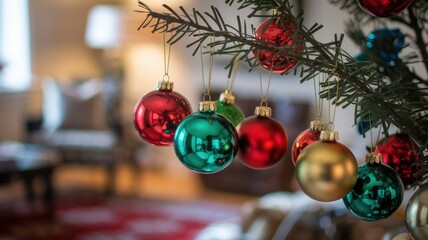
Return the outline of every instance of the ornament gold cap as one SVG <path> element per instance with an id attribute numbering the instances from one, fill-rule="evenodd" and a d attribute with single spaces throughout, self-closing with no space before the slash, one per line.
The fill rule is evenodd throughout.
<path id="1" fill-rule="evenodd" d="M 272 115 L 272 109 L 270 107 L 264 106 L 259 106 L 255 108 L 255 114 L 256 116 L 267 117 L 271 117 Z"/>
<path id="2" fill-rule="evenodd" d="M 338 141 L 339 137 L 339 135 L 337 131 L 323 130 L 322 132 L 321 130 L 320 139 L 322 141 Z"/>
<path id="3" fill-rule="evenodd" d="M 234 104 L 235 102 L 235 96 L 233 95 L 231 91 L 227 90 L 226 91 L 220 94 L 219 100 L 222 102 L 229 104 Z"/>
<path id="4" fill-rule="evenodd" d="M 382 154 L 378 153 L 371 153 L 366 156 L 366 163 L 382 163 Z"/>
<path id="5" fill-rule="evenodd" d="M 168 81 L 162 80 L 163 81 L 159 81 L 158 84 L 157 89 L 163 91 L 172 91 L 173 89 L 173 85 L 174 85 L 172 81 Z"/>
<path id="6" fill-rule="evenodd" d="M 322 131 L 326 129 L 326 125 L 323 121 L 319 120 L 313 120 L 315 121 L 311 121 L 310 125 L 310 129 L 316 131 Z"/>
<path id="7" fill-rule="evenodd" d="M 217 108 L 216 105 L 215 101 L 202 101 L 200 102 L 199 103 L 199 111 L 216 111 Z"/>

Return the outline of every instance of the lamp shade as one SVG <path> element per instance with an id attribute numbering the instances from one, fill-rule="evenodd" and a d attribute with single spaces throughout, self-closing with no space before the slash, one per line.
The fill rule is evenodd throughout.
<path id="1" fill-rule="evenodd" d="M 85 41 L 88 46 L 92 48 L 101 49 L 106 49 L 115 47 L 119 45 L 121 40 L 121 20 L 121 11 L 119 7 L 111 5 L 97 5 L 91 9 L 88 15 L 87 25 L 86 30 L 85 37 Z"/>

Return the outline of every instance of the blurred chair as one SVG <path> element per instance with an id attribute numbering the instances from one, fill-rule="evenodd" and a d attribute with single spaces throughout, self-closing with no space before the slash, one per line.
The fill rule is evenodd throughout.
<path id="1" fill-rule="evenodd" d="M 123 140 L 123 129 L 120 117 L 120 103 L 118 103 L 121 89 L 120 85 L 116 86 L 114 91 L 108 90 L 108 82 L 94 79 L 83 81 L 73 81 L 65 83 L 60 83 L 48 76 L 43 83 L 43 117 L 41 129 L 28 134 L 30 142 L 44 145 L 59 150 L 63 163 L 72 163 L 89 164 L 99 166 L 104 166 L 108 174 L 108 178 L 105 191 L 107 193 L 112 193 L 114 188 L 115 178 L 115 167 L 121 158 L 127 158 L 128 149 L 127 142 Z"/>

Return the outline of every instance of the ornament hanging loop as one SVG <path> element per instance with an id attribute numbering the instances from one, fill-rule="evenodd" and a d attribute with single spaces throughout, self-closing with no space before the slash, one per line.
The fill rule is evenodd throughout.
<path id="1" fill-rule="evenodd" d="M 206 88 L 205 85 L 205 75 L 204 70 L 203 55 L 202 48 L 200 48 L 200 59 L 201 63 L 202 79 L 203 86 L 204 92 L 203 97 L 203 101 L 211 101 L 210 91 L 211 85 L 212 74 L 213 70 L 214 60 L 214 55 L 215 49 L 214 51 L 215 36 L 211 39 L 211 43 L 209 44 L 210 48 L 209 68 L 208 79 L 208 83 Z"/>
<path id="2" fill-rule="evenodd" d="M 336 115 L 337 104 L 339 99 L 339 79 L 336 75 L 336 68 L 334 68 L 327 78 L 328 92 L 328 96 L 329 106 L 328 110 L 329 120 L 327 126 L 332 128 L 333 130 L 334 128 L 334 123 Z M 331 105 L 332 105 L 331 101 L 331 97 L 330 92 L 331 92 L 330 83 L 331 82 L 330 79 L 334 79 L 331 81 L 335 81 L 336 83 L 336 94 L 334 102 L 333 101 L 334 106 L 333 111 L 333 115 L 331 115 Z"/>
<path id="3" fill-rule="evenodd" d="M 171 51 L 171 44 L 168 44 L 168 51 L 166 46 L 167 44 L 167 43 L 165 35 L 167 35 L 164 33 L 168 31 L 167 26 L 165 26 L 165 28 L 163 32 L 163 38 L 164 56 L 164 72 L 163 81 L 165 82 L 169 82 L 169 71 Z M 171 38 L 172 36 L 172 31 L 171 33 Z"/>
<path id="4" fill-rule="evenodd" d="M 269 93 L 271 80 L 273 71 L 273 69 L 271 69 L 270 73 L 267 87 L 265 95 L 263 92 L 262 75 L 261 71 L 259 71 L 260 77 L 260 83 L 261 101 L 260 106 L 265 107 L 269 106 L 267 101 Z"/>

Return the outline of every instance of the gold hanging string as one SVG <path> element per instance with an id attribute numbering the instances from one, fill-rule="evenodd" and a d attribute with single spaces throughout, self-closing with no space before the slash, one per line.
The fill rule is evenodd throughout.
<path id="1" fill-rule="evenodd" d="M 203 87 L 204 91 L 203 96 L 203 101 L 211 101 L 210 91 L 212 74 L 213 70 L 214 61 L 214 39 L 211 40 L 210 49 L 209 69 L 208 84 L 208 85 L 206 88 L 205 83 L 205 78 L 203 56 L 202 48 L 200 48 L 200 58 L 201 62 L 202 78 Z"/>
<path id="2" fill-rule="evenodd" d="M 328 89 L 329 108 L 328 109 L 329 119 L 328 126 L 330 126 L 331 130 L 334 130 L 335 126 L 334 123 L 336 115 L 337 104 L 339 97 L 339 80 L 335 74 L 334 75 L 335 70 L 332 71 L 334 72 L 330 75 L 329 75 L 327 79 Z M 329 79 L 334 78 L 336 82 L 336 96 L 334 101 L 333 116 L 331 116 L 331 97 L 330 93 L 331 91 L 330 84 L 331 80 Z"/>
<path id="3" fill-rule="evenodd" d="M 166 36 L 165 32 L 167 31 L 167 27 L 165 27 L 165 29 L 163 32 L 163 37 L 164 55 L 164 72 L 163 81 L 165 81 L 169 82 L 169 70 L 170 62 L 171 48 L 171 44 L 168 44 L 168 50 L 167 52 L 166 46 L 167 44 L 165 34 Z M 172 33 L 171 31 L 171 35 L 172 37 Z"/>
<path id="4" fill-rule="evenodd" d="M 227 81 L 227 91 L 231 93 L 233 88 L 233 87 L 236 77 L 239 66 L 240 61 L 239 60 L 238 55 L 234 60 L 233 66 L 232 69 L 232 74 L 231 78 L 228 78 Z"/>
<path id="5" fill-rule="evenodd" d="M 370 135 L 370 139 L 371 143 L 370 150 L 371 153 L 375 151 L 377 146 L 375 146 L 375 144 L 373 140 L 373 135 L 372 130 L 373 126 L 372 125 L 372 121 L 371 112 L 369 112 L 369 121 Z M 379 128 L 378 135 L 377 133 L 376 143 L 379 143 L 380 139 L 380 136 L 382 132 L 383 128 L 382 124 Z"/>
<path id="6" fill-rule="evenodd" d="M 320 84 L 321 82 L 320 77 L 321 79 L 320 74 L 315 78 L 314 79 L 314 91 L 315 105 L 316 115 L 315 120 L 320 120 L 321 116 L 322 118 L 323 104 L 323 100 L 320 96 L 320 93 L 324 88 L 325 87 L 321 88 Z M 317 89 L 317 84 L 318 86 L 318 92 Z"/>
<path id="7" fill-rule="evenodd" d="M 374 151 L 374 146 L 373 135 L 372 131 L 371 118 L 371 112 L 369 112 L 369 117 L 368 121 L 369 120 L 370 136 L 370 144 L 371 142 L 370 149 L 370 153 L 373 153 Z"/>
<path id="8" fill-rule="evenodd" d="M 266 94 L 264 96 L 263 89 L 262 78 L 262 74 L 259 68 L 260 78 L 260 85 L 261 97 L 261 101 L 260 105 L 263 106 L 267 107 L 268 105 L 267 101 L 269 93 L 270 86 L 273 70 L 272 68 L 270 72 L 267 88 L 266 90 Z"/>

